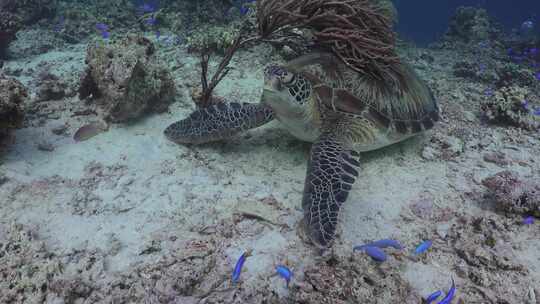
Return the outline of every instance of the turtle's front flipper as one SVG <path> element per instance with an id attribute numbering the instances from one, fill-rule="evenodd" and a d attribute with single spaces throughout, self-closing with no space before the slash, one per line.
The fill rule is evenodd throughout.
<path id="1" fill-rule="evenodd" d="M 304 189 L 302 206 L 304 211 L 304 222 L 306 234 L 315 245 L 325 248 L 330 246 L 334 238 L 337 225 L 339 209 L 346 200 L 349 192 L 358 174 L 356 168 L 360 164 L 358 163 L 359 153 L 347 149 L 345 144 L 340 141 L 339 136 L 328 134 L 322 134 L 318 141 L 313 144 L 308 165 Z"/>
<path id="2" fill-rule="evenodd" d="M 167 127 L 164 133 L 168 139 L 177 143 L 183 143 L 200 144 L 224 139 L 246 130 L 260 126 L 272 120 L 274 116 L 272 109 L 264 105 L 259 104 L 241 103 L 220 103 L 204 108 L 198 109 L 192 113 L 185 119 L 174 123 Z"/>

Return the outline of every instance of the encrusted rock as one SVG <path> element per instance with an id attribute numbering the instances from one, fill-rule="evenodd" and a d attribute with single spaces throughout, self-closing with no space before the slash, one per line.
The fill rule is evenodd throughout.
<path id="1" fill-rule="evenodd" d="M 538 129 L 540 126 L 540 116 L 535 114 L 536 109 L 540 108 L 540 101 L 528 96 L 529 92 L 528 90 L 517 86 L 513 86 L 509 87 L 503 87 L 494 92 L 493 96 L 487 96 L 481 105 L 483 112 L 490 122 L 505 123 L 525 129 L 532 130 Z"/>
<path id="2" fill-rule="evenodd" d="M 58 76 L 49 73 L 45 73 L 40 76 L 40 83 L 38 88 L 37 97 L 37 101 L 55 100 L 59 100 L 66 96 L 66 89 L 67 87 L 65 83 L 60 80 Z"/>
<path id="3" fill-rule="evenodd" d="M 4 75 L 0 73 L 0 137 L 6 135 L 9 129 L 18 128 L 22 127 L 23 117 L 23 103 L 28 96 L 27 89 L 17 80 L 10 78 L 8 78 Z"/>
<path id="4" fill-rule="evenodd" d="M 493 197 L 495 204 L 497 210 L 507 213 L 530 214 L 540 217 L 540 183 L 533 178 L 522 179 L 516 173 L 509 171 L 502 171 L 490 177 L 486 178 L 481 183 L 490 190 L 490 193 Z"/>
<path id="5" fill-rule="evenodd" d="M 90 43 L 88 47 L 86 61 L 88 65 L 82 76 L 79 91 L 80 99 L 86 98 L 90 96 L 95 99 L 102 110 L 106 120 L 114 122 L 123 122 L 137 118 L 150 111 L 161 112 L 166 111 L 170 103 L 174 102 L 175 90 L 174 82 L 168 70 L 158 64 L 155 54 L 155 48 L 151 41 L 141 36 L 130 36 L 113 44 L 107 44 L 99 41 Z"/>

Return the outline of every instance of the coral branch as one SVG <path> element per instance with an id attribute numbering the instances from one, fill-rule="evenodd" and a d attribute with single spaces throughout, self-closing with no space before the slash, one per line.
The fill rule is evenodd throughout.
<path id="1" fill-rule="evenodd" d="M 243 37 L 242 30 L 237 36 L 235 40 L 232 45 L 228 48 L 225 55 L 221 61 L 216 71 L 208 83 L 208 66 L 210 57 L 209 50 L 202 51 L 201 60 L 201 79 L 202 89 L 201 96 L 196 98 L 197 104 L 200 107 L 208 107 L 211 103 L 212 97 L 212 93 L 215 88 L 220 81 L 227 75 L 230 70 L 228 66 L 233 56 L 240 47 L 245 43 L 250 41 L 242 41 Z"/>

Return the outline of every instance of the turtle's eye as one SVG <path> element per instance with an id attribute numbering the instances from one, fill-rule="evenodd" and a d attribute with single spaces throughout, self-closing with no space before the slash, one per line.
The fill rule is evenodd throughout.
<path id="1" fill-rule="evenodd" d="M 294 85 L 294 81 L 295 79 L 294 74 L 287 72 L 285 72 L 285 74 L 281 76 L 281 82 L 286 86 L 290 86 Z"/>

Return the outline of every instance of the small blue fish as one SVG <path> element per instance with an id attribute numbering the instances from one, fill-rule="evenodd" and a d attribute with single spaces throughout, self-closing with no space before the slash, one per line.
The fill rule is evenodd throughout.
<path id="1" fill-rule="evenodd" d="M 417 247 L 416 246 L 415 253 L 417 255 L 426 252 L 432 245 L 432 241 L 428 240 L 423 242 Z"/>
<path id="2" fill-rule="evenodd" d="M 365 247 L 371 246 L 375 247 L 382 248 L 392 247 L 399 250 L 403 249 L 403 247 L 398 241 L 390 239 L 383 239 L 381 240 L 375 241 L 368 243 L 364 245 L 355 246 L 353 249 L 354 251 L 358 250 L 362 250 Z"/>
<path id="3" fill-rule="evenodd" d="M 367 252 L 365 253 L 369 256 L 374 260 L 379 262 L 383 262 L 386 261 L 387 257 L 386 253 L 379 248 L 378 247 L 368 246 L 367 246 L 361 249 Z"/>
<path id="4" fill-rule="evenodd" d="M 96 26 L 96 28 L 100 33 L 102 37 L 102 38 L 107 39 L 110 37 L 110 34 L 108 30 L 108 26 L 106 24 L 102 23 L 97 23 Z"/>
<path id="5" fill-rule="evenodd" d="M 426 304 L 431 304 L 433 302 L 442 295 L 442 291 L 439 290 L 434 292 L 427 297 L 425 301 Z"/>
<path id="6" fill-rule="evenodd" d="M 245 15 L 249 12 L 249 8 L 245 6 L 241 6 L 240 9 L 240 13 L 243 17 Z"/>
<path id="7" fill-rule="evenodd" d="M 65 18 L 64 16 L 60 16 L 58 22 L 54 27 L 54 32 L 61 32 L 62 28 L 63 29 L 65 22 Z"/>
<path id="8" fill-rule="evenodd" d="M 521 101 L 521 106 L 524 108 L 522 109 L 528 110 L 529 106 L 529 104 L 528 100 L 525 99 Z"/>
<path id="9" fill-rule="evenodd" d="M 251 254 L 251 250 L 247 250 L 249 251 L 244 252 L 239 258 L 236 264 L 233 272 L 232 279 L 233 283 L 237 283 L 240 277 L 243 265 L 247 257 L 249 257 Z"/>
<path id="10" fill-rule="evenodd" d="M 147 19 L 146 18 L 146 23 L 149 25 L 153 26 L 157 23 L 157 19 L 155 17 L 151 17 Z"/>
<path id="11" fill-rule="evenodd" d="M 183 40 L 183 38 L 182 37 L 178 35 L 174 40 L 174 44 L 178 45 L 182 44 Z"/>
<path id="12" fill-rule="evenodd" d="M 436 304 L 451 304 L 452 301 L 454 297 L 456 291 L 454 279 L 452 277 L 452 285 L 450 289 L 444 298 L 439 302 Z"/>
<path id="13" fill-rule="evenodd" d="M 534 28 L 534 24 L 533 21 L 529 20 L 522 22 L 521 29 L 525 31 L 526 31 L 530 30 Z"/>
<path id="14" fill-rule="evenodd" d="M 152 13 L 156 11 L 157 9 L 158 8 L 154 5 L 148 3 L 144 3 L 138 7 L 137 10 L 137 15 L 141 16 L 148 13 Z"/>
<path id="15" fill-rule="evenodd" d="M 539 71 L 535 73 L 535 78 L 540 81 L 540 71 Z"/>
<path id="16" fill-rule="evenodd" d="M 523 224 L 526 225 L 530 225 L 534 223 L 534 217 L 532 216 L 527 216 L 527 217 L 523 219 Z"/>
<path id="17" fill-rule="evenodd" d="M 106 24 L 102 23 L 97 23 L 96 25 L 96 29 L 100 31 L 106 31 L 108 30 L 108 26 Z"/>
<path id="18" fill-rule="evenodd" d="M 540 107 L 539 107 L 537 108 L 533 111 L 533 113 L 534 115 L 539 116 L 540 116 Z"/>
<path id="19" fill-rule="evenodd" d="M 293 275 L 289 268 L 286 268 L 288 267 L 282 265 L 278 265 L 277 267 L 276 265 L 276 270 L 277 274 L 286 280 L 287 287 L 288 287 Z"/>
<path id="20" fill-rule="evenodd" d="M 507 55 L 511 56 L 514 52 L 512 48 L 508 48 L 510 49 L 507 49 Z"/>

